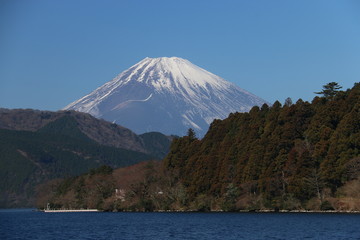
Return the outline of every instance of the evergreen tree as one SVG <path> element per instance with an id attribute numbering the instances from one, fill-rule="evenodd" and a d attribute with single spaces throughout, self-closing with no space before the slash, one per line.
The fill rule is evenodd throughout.
<path id="1" fill-rule="evenodd" d="M 191 128 L 189 128 L 187 132 L 187 135 L 191 141 L 196 139 L 196 135 L 195 131 Z"/>
<path id="2" fill-rule="evenodd" d="M 339 91 L 342 87 L 336 82 L 331 82 L 323 86 L 323 90 L 320 92 L 314 92 L 317 94 L 323 95 L 323 97 L 330 99 L 334 97 Z"/>
<path id="3" fill-rule="evenodd" d="M 289 97 L 285 99 L 284 107 L 285 106 L 289 107 L 294 104 L 293 103 L 293 102 L 291 98 Z"/>

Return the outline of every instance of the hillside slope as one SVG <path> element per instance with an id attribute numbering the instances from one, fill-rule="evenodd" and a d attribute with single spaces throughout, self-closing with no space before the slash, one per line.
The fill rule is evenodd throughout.
<path id="1" fill-rule="evenodd" d="M 288 102 L 283 107 L 279 102 L 275 102 L 271 108 L 264 104 L 261 108 L 255 107 L 248 113 L 234 113 L 224 120 L 215 120 L 204 138 L 199 140 L 189 136 L 174 140 L 169 154 L 165 160 L 166 167 L 177 176 L 186 188 L 189 198 L 193 200 L 199 196 L 204 195 L 217 199 L 229 199 L 229 194 L 233 194 L 231 198 L 233 206 L 239 207 L 299 208 L 304 207 L 312 199 L 319 202 L 319 206 L 324 203 L 325 198 L 333 196 L 346 183 L 360 176 L 360 84 L 356 84 L 351 90 L 337 92 L 334 97 L 317 97 L 310 103 L 299 100 L 294 104 Z"/>

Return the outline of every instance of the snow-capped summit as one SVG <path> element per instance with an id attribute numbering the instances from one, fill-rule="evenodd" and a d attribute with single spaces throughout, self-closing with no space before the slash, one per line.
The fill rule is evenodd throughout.
<path id="1" fill-rule="evenodd" d="M 193 64 L 187 60 L 176 57 L 163 57 L 159 58 L 146 58 L 123 72 L 91 93 L 63 108 L 89 113 L 96 117 L 120 124 L 138 133 L 157 131 L 167 134 L 185 135 L 188 128 L 193 128 L 202 137 L 207 130 L 210 123 L 215 119 L 223 119 L 231 112 L 242 112 L 250 110 L 255 105 L 261 106 L 265 101 L 260 98 L 217 76 Z"/>

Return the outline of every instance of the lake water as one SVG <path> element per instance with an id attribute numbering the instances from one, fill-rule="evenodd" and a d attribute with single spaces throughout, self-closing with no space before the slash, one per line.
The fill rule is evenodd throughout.
<path id="1" fill-rule="evenodd" d="M 29 210 L 0 210 L 0 239 L 119 239 L 206 239 L 325 239 L 360 239 L 360 214 L 330 214 L 308 213 L 99 213 L 50 213 L 36 212 Z"/>

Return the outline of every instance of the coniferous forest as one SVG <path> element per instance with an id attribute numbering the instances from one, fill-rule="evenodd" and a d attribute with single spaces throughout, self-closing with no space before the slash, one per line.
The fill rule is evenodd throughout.
<path id="1" fill-rule="evenodd" d="M 101 179 L 112 183 L 105 185 L 121 188 L 122 194 L 121 198 L 110 190 L 97 203 L 96 207 L 108 210 L 195 210 L 199 211 L 220 210 L 228 211 L 249 210 L 327 210 L 360 211 L 360 153 L 360 84 L 356 83 L 352 89 L 341 91 L 338 83 L 328 83 L 310 103 L 300 99 L 294 102 L 289 98 L 282 104 L 277 101 L 271 106 L 253 107 L 249 113 L 231 113 L 225 120 L 214 120 L 204 138 L 198 140 L 191 128 L 186 136 L 174 139 L 169 153 L 162 162 L 137 167 L 138 178 L 130 183 L 125 184 L 125 174 L 118 171 L 103 173 Z M 41 193 L 42 204 L 48 200 L 60 207 L 67 206 L 77 207 L 79 192 L 87 187 L 75 189 L 79 182 L 79 178 L 73 178 L 64 182 L 51 185 L 51 194 Z M 92 181 L 94 174 L 84 175 L 80 178 Z M 60 201 L 65 195 L 71 193 L 66 201 Z M 85 203 L 81 202 L 81 207 L 88 207 Z M 82 199 L 87 195 L 83 192 Z"/>

